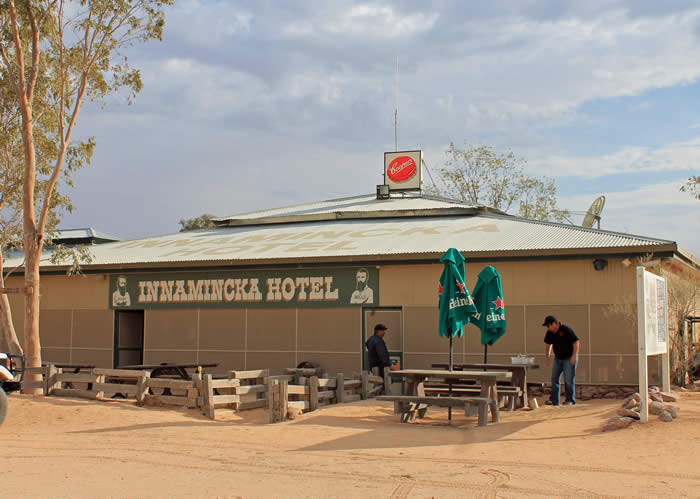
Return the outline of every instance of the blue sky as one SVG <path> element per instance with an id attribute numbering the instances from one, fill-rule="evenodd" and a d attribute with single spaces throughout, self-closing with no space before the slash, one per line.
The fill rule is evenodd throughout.
<path id="1" fill-rule="evenodd" d="M 77 136 L 95 135 L 98 146 L 92 165 L 78 173 L 72 196 L 78 209 L 64 221 L 63 228 L 90 226 L 128 239 L 178 231 L 178 220 L 208 213 L 222 215 L 372 192 L 381 179 L 383 152 L 393 150 L 394 64 L 398 57 L 399 149 L 424 149 L 427 164 L 435 170 L 444 161 L 448 143 L 486 144 L 526 160 L 529 174 L 553 176 L 557 182 L 559 207 L 584 212 L 598 194 L 607 197 L 601 228 L 673 240 L 700 257 L 700 202 L 677 190 L 688 176 L 700 173 L 700 3 L 689 1 L 515 1 L 467 2 L 455 1 L 349 2 L 345 1 L 255 2 L 185 0 L 168 9 L 164 40 L 128 50 L 129 61 L 141 70 L 145 86 L 132 106 L 115 97 L 103 108 L 87 106 L 81 116 Z"/>

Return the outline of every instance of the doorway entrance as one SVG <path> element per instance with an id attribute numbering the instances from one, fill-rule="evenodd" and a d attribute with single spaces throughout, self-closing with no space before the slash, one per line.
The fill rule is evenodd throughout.
<path id="1" fill-rule="evenodd" d="M 368 338 L 374 334 L 374 327 L 378 324 L 383 324 L 389 329 L 384 338 L 389 354 L 392 365 L 398 364 L 403 367 L 403 318 L 402 307 L 363 307 L 363 314 L 362 348 L 363 356 L 363 370 L 367 371 L 369 367 L 367 350 L 365 344 Z"/>
<path id="2" fill-rule="evenodd" d="M 144 310 L 131 310 L 127 311 L 115 311 L 114 357 L 113 362 L 114 368 L 118 368 L 122 366 L 143 364 L 144 328 Z"/>

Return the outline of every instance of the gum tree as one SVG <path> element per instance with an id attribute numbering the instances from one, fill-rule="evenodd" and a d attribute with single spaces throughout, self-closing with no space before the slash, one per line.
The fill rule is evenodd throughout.
<path id="1" fill-rule="evenodd" d="M 164 22 L 164 9 L 173 0 L 0 0 L 0 58 L 20 116 L 23 157 L 22 211 L 23 215 L 24 285 L 30 292 L 25 296 L 24 341 L 27 367 L 39 367 L 41 363 L 39 328 L 40 257 L 46 241 L 47 228 L 60 202 L 57 186 L 72 162 L 81 160 L 71 155 L 73 135 L 82 106 L 87 102 L 102 101 L 112 94 L 125 92 L 131 100 L 142 87 L 139 71 L 129 66 L 124 50 L 135 43 L 162 38 Z M 46 150 L 51 152 L 45 173 L 39 169 L 40 144 L 46 140 Z M 52 126 L 39 127 L 37 116 L 44 116 L 53 121 Z M 82 148 L 94 147 L 94 142 L 88 142 Z"/>
<path id="2" fill-rule="evenodd" d="M 464 148 L 460 148 L 451 143 L 446 153 L 446 159 L 439 171 L 436 193 L 476 204 L 482 204 L 507 212 L 517 208 L 519 216 L 541 220 L 563 221 L 568 214 L 567 210 L 556 210 L 556 186 L 554 180 L 546 177 L 540 178 L 527 175 L 524 171 L 525 161 L 515 157 L 512 151 L 500 154 L 487 145 L 474 146 L 465 144 Z"/>

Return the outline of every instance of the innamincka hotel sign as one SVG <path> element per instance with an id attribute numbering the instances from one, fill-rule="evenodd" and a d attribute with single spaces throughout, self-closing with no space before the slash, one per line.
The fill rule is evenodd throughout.
<path id="1" fill-rule="evenodd" d="M 109 306 L 114 309 L 199 308 L 256 307 L 335 307 L 369 305 L 378 305 L 379 287 L 377 268 L 351 268 L 270 270 L 255 271 L 185 272 L 178 273 L 126 274 L 110 276 Z"/>

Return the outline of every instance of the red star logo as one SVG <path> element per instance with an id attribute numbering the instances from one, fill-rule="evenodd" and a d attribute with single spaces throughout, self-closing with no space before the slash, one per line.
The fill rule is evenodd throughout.
<path id="1" fill-rule="evenodd" d="M 496 300 L 492 302 L 496 307 L 498 309 L 504 309 L 505 303 L 501 297 L 498 297 L 497 300 Z"/>
<path id="2" fill-rule="evenodd" d="M 465 284 L 464 283 L 460 283 L 457 279 L 456 282 L 456 283 L 459 288 L 461 293 L 466 294 L 465 288 Z"/>
<path id="3" fill-rule="evenodd" d="M 438 287 L 438 294 L 441 295 L 443 294 L 443 287 L 439 282 Z"/>

